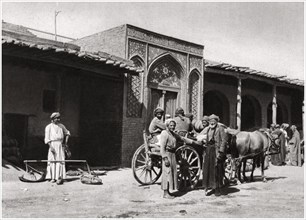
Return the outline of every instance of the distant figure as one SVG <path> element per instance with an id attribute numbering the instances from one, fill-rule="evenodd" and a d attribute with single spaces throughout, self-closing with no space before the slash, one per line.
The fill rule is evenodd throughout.
<path id="1" fill-rule="evenodd" d="M 292 136 L 289 141 L 290 153 L 290 165 L 295 166 L 301 166 L 301 158 L 300 141 L 300 135 L 295 125 L 292 125 L 290 128 L 292 132 Z"/>
<path id="2" fill-rule="evenodd" d="M 190 126 L 189 131 L 191 131 L 191 133 L 194 129 L 192 123 L 194 120 L 194 115 L 191 113 L 186 113 L 185 116 L 187 118 L 190 120 Z"/>
<path id="3" fill-rule="evenodd" d="M 289 152 L 288 141 L 289 139 L 287 129 L 289 128 L 289 124 L 285 123 L 284 122 L 281 126 L 280 130 L 283 132 L 285 139 L 285 162 L 289 161 Z"/>
<path id="4" fill-rule="evenodd" d="M 45 127 L 45 133 L 45 140 L 44 138 L 45 143 L 49 145 L 48 160 L 52 161 L 57 160 L 65 160 L 65 154 L 64 149 L 67 145 L 70 133 L 63 124 L 60 123 L 60 113 L 55 112 L 50 115 L 51 123 Z M 63 181 L 66 177 L 66 171 L 64 162 L 48 162 L 47 166 L 47 170 L 46 179 L 52 182 L 56 182 L 58 185 L 63 183 Z"/>
<path id="5" fill-rule="evenodd" d="M 275 136 L 276 140 L 276 141 L 280 142 L 277 144 L 280 146 L 279 153 L 277 154 L 272 154 L 271 157 L 271 162 L 273 165 L 280 166 L 285 165 L 286 150 L 285 143 L 286 141 L 284 133 L 281 130 L 279 125 L 277 124 L 273 132 L 273 136 Z"/>

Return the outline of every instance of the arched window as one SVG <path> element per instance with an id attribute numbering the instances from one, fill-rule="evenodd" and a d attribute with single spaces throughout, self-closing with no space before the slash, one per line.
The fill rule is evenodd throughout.
<path id="1" fill-rule="evenodd" d="M 141 74 L 135 75 L 128 74 L 127 77 L 127 109 L 126 116 L 128 117 L 132 117 L 137 118 L 141 117 L 142 108 L 141 99 L 141 84 L 142 86 Z M 142 59 L 138 56 L 136 56 L 132 58 L 131 59 L 136 67 L 143 67 L 143 63 Z"/>

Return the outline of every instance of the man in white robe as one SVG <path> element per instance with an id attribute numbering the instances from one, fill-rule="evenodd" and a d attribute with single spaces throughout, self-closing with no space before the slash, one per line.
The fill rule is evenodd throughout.
<path id="1" fill-rule="evenodd" d="M 48 159 L 49 161 L 60 160 L 65 160 L 65 156 L 64 147 L 67 145 L 70 133 L 63 124 L 60 123 L 60 113 L 55 112 L 50 115 L 51 123 L 45 127 L 45 140 L 44 138 L 45 144 L 49 144 Z M 48 162 L 47 166 L 47 170 L 46 179 L 51 181 L 52 183 L 55 182 L 58 184 L 62 184 L 64 179 L 66 178 L 66 171 L 64 162 Z"/>

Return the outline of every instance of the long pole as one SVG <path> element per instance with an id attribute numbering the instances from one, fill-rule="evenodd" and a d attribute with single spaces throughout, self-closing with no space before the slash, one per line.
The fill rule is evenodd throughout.
<path id="1" fill-rule="evenodd" d="M 56 19 L 57 15 L 61 12 L 60 11 L 56 11 L 55 9 L 55 41 L 57 41 L 57 23 Z"/>

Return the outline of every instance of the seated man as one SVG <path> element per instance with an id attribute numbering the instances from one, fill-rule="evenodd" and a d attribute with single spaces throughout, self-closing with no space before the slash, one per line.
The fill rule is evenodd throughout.
<path id="1" fill-rule="evenodd" d="M 164 115 L 164 110 L 158 107 L 154 110 L 154 116 L 155 116 L 152 120 L 149 127 L 149 131 L 152 137 L 152 138 L 150 141 L 150 143 L 158 144 L 159 142 L 161 132 L 166 129 L 166 125 L 163 123 L 162 119 L 163 113 Z"/>

